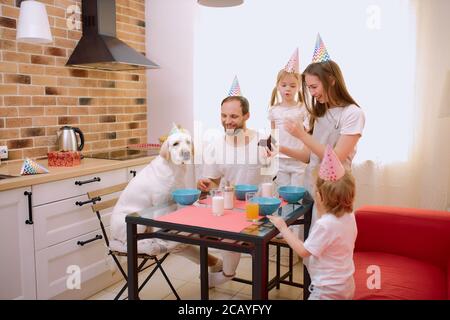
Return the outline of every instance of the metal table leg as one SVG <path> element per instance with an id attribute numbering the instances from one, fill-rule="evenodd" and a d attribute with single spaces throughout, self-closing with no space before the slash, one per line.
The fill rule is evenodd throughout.
<path id="1" fill-rule="evenodd" d="M 128 300 L 139 300 L 138 291 L 138 277 L 137 254 L 137 225 L 132 223 L 127 223 L 127 253 L 128 273 L 128 277 L 127 281 L 128 287 Z"/>
<path id="2" fill-rule="evenodd" d="M 268 266 L 267 251 L 268 247 L 266 243 L 260 242 L 262 243 L 255 243 L 255 247 L 254 251 L 252 255 L 252 279 L 253 283 L 252 290 L 252 300 L 268 300 L 268 286 L 267 288 L 268 280 Z"/>
<path id="3" fill-rule="evenodd" d="M 200 267 L 201 289 L 201 299 L 204 300 L 208 300 L 209 298 L 209 293 L 208 272 L 208 247 L 204 246 L 200 246 Z"/>

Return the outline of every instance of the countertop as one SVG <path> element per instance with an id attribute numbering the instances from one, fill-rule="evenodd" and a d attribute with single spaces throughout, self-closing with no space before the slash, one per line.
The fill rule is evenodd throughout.
<path id="1" fill-rule="evenodd" d="M 80 166 L 68 167 L 49 167 L 48 164 L 47 158 L 37 160 L 35 161 L 49 169 L 49 173 L 41 174 L 20 176 L 20 172 L 23 162 L 24 161 L 17 161 L 0 164 L 0 174 L 12 175 L 18 177 L 3 179 L 0 180 L 0 191 L 2 191 L 24 187 L 60 180 L 81 176 L 128 167 L 148 164 L 155 156 L 149 156 L 135 159 L 125 160 L 111 160 L 88 158 L 82 158 Z"/>

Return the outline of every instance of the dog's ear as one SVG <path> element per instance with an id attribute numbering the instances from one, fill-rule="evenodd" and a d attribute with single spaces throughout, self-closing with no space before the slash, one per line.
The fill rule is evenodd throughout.
<path id="1" fill-rule="evenodd" d="M 170 154 L 169 150 L 168 139 L 166 139 L 163 143 L 160 150 L 160 156 L 167 160 L 171 159 L 170 158 Z"/>

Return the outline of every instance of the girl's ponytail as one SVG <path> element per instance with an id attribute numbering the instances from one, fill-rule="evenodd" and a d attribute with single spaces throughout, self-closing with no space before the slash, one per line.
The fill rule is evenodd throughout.
<path id="1" fill-rule="evenodd" d="M 276 85 L 272 91 L 270 103 L 270 106 L 274 106 L 274 105 L 278 104 L 278 90 Z"/>

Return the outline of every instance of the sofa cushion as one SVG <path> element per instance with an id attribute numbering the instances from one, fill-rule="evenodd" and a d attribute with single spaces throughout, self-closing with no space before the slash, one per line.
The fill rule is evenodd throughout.
<path id="1" fill-rule="evenodd" d="M 359 300 L 385 299 L 406 300 L 444 300 L 448 298 L 448 282 L 446 273 L 447 271 L 428 263 L 402 256 L 378 252 L 354 252 L 355 272 L 355 283 L 356 287 L 354 299 Z M 380 269 L 380 288 L 369 289 L 367 283 L 370 276 L 372 281 L 374 273 L 368 266 L 378 266 Z M 368 284 L 374 284 L 370 280 Z"/>
<path id="2" fill-rule="evenodd" d="M 447 289 L 447 299 L 450 300 L 450 260 L 449 258 L 447 265 L 447 282 L 448 280 Z"/>

